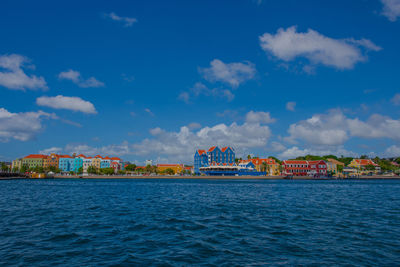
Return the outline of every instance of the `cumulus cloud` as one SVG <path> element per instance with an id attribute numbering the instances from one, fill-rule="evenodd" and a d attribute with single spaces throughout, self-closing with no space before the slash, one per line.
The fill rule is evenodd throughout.
<path id="1" fill-rule="evenodd" d="M 242 152 L 250 148 L 259 148 L 265 147 L 271 135 L 271 132 L 268 126 L 252 123 L 246 123 L 239 125 L 233 122 L 231 125 L 219 124 L 212 127 L 205 127 L 196 131 L 192 131 L 186 126 L 181 127 L 178 132 L 170 132 L 157 128 L 150 130 L 154 138 L 149 139 L 145 139 L 141 142 L 132 145 L 134 154 L 144 156 L 156 154 L 166 158 L 172 159 L 176 161 L 186 161 L 192 157 L 196 148 L 206 148 L 213 145 L 233 145 L 238 153 Z"/>
<path id="2" fill-rule="evenodd" d="M 233 88 L 237 88 L 240 84 L 246 81 L 254 78 L 256 71 L 254 64 L 250 62 L 246 62 L 242 63 L 238 62 L 230 63 L 225 63 L 218 59 L 215 59 L 210 62 L 210 68 L 199 68 L 199 72 L 202 74 L 205 79 L 211 82 L 220 82 L 225 83 L 229 85 Z"/>
<path id="3" fill-rule="evenodd" d="M 290 125 L 289 130 L 290 137 L 286 138 L 287 141 L 295 143 L 297 139 L 305 141 L 310 144 L 315 145 L 340 145 L 347 141 L 349 137 L 346 126 L 346 118 L 343 113 L 339 110 L 332 110 L 327 114 L 317 114 L 306 120 L 300 121 L 294 124 Z"/>
<path id="4" fill-rule="evenodd" d="M 289 101 L 291 102 L 287 102 L 286 105 L 286 109 L 290 111 L 295 111 L 296 103 L 296 102 Z"/>
<path id="5" fill-rule="evenodd" d="M 109 18 L 115 21 L 118 21 L 123 22 L 125 27 L 130 27 L 135 23 L 137 22 L 137 19 L 132 17 L 122 17 L 117 15 L 116 13 L 113 12 L 105 14 L 105 17 Z"/>
<path id="6" fill-rule="evenodd" d="M 257 112 L 251 111 L 246 114 L 246 122 L 251 123 L 263 123 L 267 124 L 272 123 L 276 121 L 274 118 L 272 118 L 269 112 Z"/>
<path id="7" fill-rule="evenodd" d="M 313 146 L 334 146 L 343 145 L 350 137 L 371 138 L 388 138 L 394 140 L 400 140 L 400 120 L 396 120 L 389 117 L 376 114 L 371 115 L 366 121 L 363 121 L 358 118 L 349 118 L 343 114 L 342 110 L 331 110 L 326 114 L 316 114 L 307 120 L 303 120 L 291 125 L 288 130 L 290 136 L 285 138 L 286 141 L 296 144 L 299 139 Z"/>
<path id="8" fill-rule="evenodd" d="M 397 19 L 400 15 L 400 0 L 381 0 L 383 7 L 382 14 L 388 18 L 389 20 L 393 22 L 397 20 Z"/>
<path id="9" fill-rule="evenodd" d="M 395 94 L 391 100 L 391 101 L 394 105 L 399 106 L 400 104 L 400 93 L 396 93 L 398 94 Z"/>
<path id="10" fill-rule="evenodd" d="M 389 157 L 400 157 L 400 147 L 396 145 L 393 145 L 389 147 L 385 150 L 384 155 L 384 156 Z"/>
<path id="11" fill-rule="evenodd" d="M 27 68 L 34 69 L 34 65 L 29 65 L 30 60 L 26 57 L 16 54 L 9 55 L 0 55 L 0 85 L 9 89 L 16 90 L 21 90 L 25 91 L 26 89 L 35 90 L 39 89 L 46 90 L 48 89 L 47 84 L 44 78 L 40 76 L 31 75 L 27 75 L 23 69 L 23 68 Z"/>
<path id="12" fill-rule="evenodd" d="M 63 150 L 62 148 L 58 147 L 53 147 L 45 149 L 39 151 L 39 155 L 40 154 L 48 155 L 53 153 L 58 154 L 62 152 Z"/>
<path id="13" fill-rule="evenodd" d="M 76 84 L 80 87 L 84 88 L 95 87 L 103 87 L 104 83 L 100 81 L 93 77 L 91 77 L 87 79 L 83 79 L 81 76 L 80 72 L 74 70 L 70 70 L 63 72 L 59 73 L 58 78 L 61 80 L 69 80 Z"/>
<path id="14" fill-rule="evenodd" d="M 315 65 L 319 64 L 340 69 L 352 69 L 356 63 L 368 60 L 365 51 L 378 51 L 382 49 L 371 41 L 366 39 L 356 40 L 354 38 L 340 39 L 336 39 L 325 36 L 311 29 L 304 33 L 297 32 L 297 27 L 293 26 L 286 29 L 280 28 L 276 34 L 264 33 L 260 38 L 260 45 L 264 51 L 286 62 L 292 61 L 298 58 L 304 58 L 308 60 L 310 64 Z"/>
<path id="15" fill-rule="evenodd" d="M 52 97 L 43 96 L 36 99 L 36 104 L 40 106 L 44 106 L 56 109 L 65 109 L 75 111 L 79 111 L 85 113 L 92 114 L 96 114 L 97 112 L 93 104 L 78 97 L 70 97 L 59 95 L 58 96 Z"/>
<path id="16" fill-rule="evenodd" d="M 178 98 L 186 103 L 190 103 L 192 98 L 193 99 L 199 97 L 200 95 L 209 96 L 225 99 L 226 101 L 230 102 L 234 99 L 234 95 L 231 91 L 227 89 L 215 88 L 210 89 L 207 86 L 200 82 L 197 82 L 190 90 L 186 92 L 182 92 L 178 97 Z"/>
<path id="17" fill-rule="evenodd" d="M 43 127 L 42 120 L 46 118 L 57 119 L 57 117 L 53 114 L 46 113 L 42 111 L 34 112 L 29 112 L 13 113 L 3 108 L 0 108 L 0 142 L 7 142 L 13 139 L 21 141 L 25 141 L 33 139 L 38 133 L 42 131 Z"/>
<path id="18" fill-rule="evenodd" d="M 75 154 L 94 155 L 92 156 L 99 154 L 103 155 L 118 156 L 123 156 L 132 153 L 131 148 L 128 142 L 125 141 L 118 145 L 114 144 L 101 147 L 94 147 L 84 144 L 67 144 L 63 150 L 70 154 L 77 153 Z"/>
<path id="19" fill-rule="evenodd" d="M 303 156 L 311 154 L 312 155 L 317 155 L 321 156 L 326 155 L 332 155 L 330 154 L 341 156 L 346 156 L 357 157 L 359 156 L 355 153 L 347 150 L 342 147 L 339 147 L 335 149 L 307 149 L 309 148 L 301 149 L 296 146 L 289 148 L 278 155 L 279 159 L 293 159 L 300 156 Z"/>

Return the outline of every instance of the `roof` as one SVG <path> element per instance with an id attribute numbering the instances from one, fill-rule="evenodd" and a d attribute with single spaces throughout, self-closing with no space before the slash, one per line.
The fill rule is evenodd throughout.
<path id="1" fill-rule="evenodd" d="M 223 152 L 224 152 L 229 148 L 231 147 L 224 147 L 220 150 Z"/>
<path id="2" fill-rule="evenodd" d="M 212 146 L 214 147 L 209 148 L 208 152 L 211 152 L 215 150 L 216 148 L 216 146 Z"/>
<path id="3" fill-rule="evenodd" d="M 354 161 L 360 165 L 364 166 L 369 165 L 377 166 L 379 165 L 375 163 L 370 159 L 354 159 Z"/>
<path id="4" fill-rule="evenodd" d="M 281 163 L 288 164 L 308 164 L 308 161 L 304 160 L 285 160 Z"/>
<path id="5" fill-rule="evenodd" d="M 198 154 L 201 155 L 206 153 L 206 151 L 204 150 L 198 150 Z"/>
<path id="6" fill-rule="evenodd" d="M 116 157 L 112 157 L 111 160 L 122 160 L 120 158 Z"/>
<path id="7" fill-rule="evenodd" d="M 179 166 L 183 167 L 183 165 L 181 164 L 157 164 L 157 167 L 174 167 Z"/>
<path id="8" fill-rule="evenodd" d="M 102 156 L 98 155 L 96 155 L 95 158 L 104 158 Z"/>
<path id="9" fill-rule="evenodd" d="M 86 158 L 86 156 L 82 154 L 80 154 L 76 157 L 81 157 Z"/>
<path id="10" fill-rule="evenodd" d="M 46 155 L 36 154 L 31 154 L 23 158 L 43 158 L 41 159 L 46 158 L 48 157 Z"/>
<path id="11" fill-rule="evenodd" d="M 107 156 L 102 159 L 111 159 L 111 158 Z"/>
<path id="12" fill-rule="evenodd" d="M 266 164 L 270 165 L 277 164 L 275 160 L 271 158 L 259 159 L 261 158 L 252 158 L 254 159 L 242 160 L 241 159 L 240 163 L 244 163 L 251 162 L 255 165 L 260 165 L 265 162 Z"/>
<path id="13" fill-rule="evenodd" d="M 72 156 L 66 155 L 59 155 L 59 158 L 72 158 Z"/>

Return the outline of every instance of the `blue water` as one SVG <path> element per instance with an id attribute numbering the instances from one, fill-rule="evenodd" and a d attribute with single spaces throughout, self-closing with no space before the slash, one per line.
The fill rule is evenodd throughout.
<path id="1" fill-rule="evenodd" d="M 400 264 L 400 181 L 277 181 L 179 180 L 36 180 L 0 181 L 0 266 L 18 266 L 57 265 L 65 266 L 130 265 L 161 265 L 165 266 L 210 265 L 226 266 L 243 265 L 316 265 L 394 266 Z"/>

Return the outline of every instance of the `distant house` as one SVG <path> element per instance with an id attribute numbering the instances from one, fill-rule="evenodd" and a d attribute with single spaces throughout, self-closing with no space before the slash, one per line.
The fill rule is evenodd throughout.
<path id="1" fill-rule="evenodd" d="M 327 165 L 327 169 L 328 173 L 337 174 L 338 174 L 338 166 L 340 166 L 344 167 L 345 165 L 344 163 L 332 158 L 328 158 L 326 163 Z"/>
<path id="2" fill-rule="evenodd" d="M 318 177 L 327 175 L 327 165 L 325 161 L 321 160 L 314 161 L 298 160 L 286 160 L 282 162 L 283 172 L 284 175 L 297 176 L 316 176 Z"/>
<path id="3" fill-rule="evenodd" d="M 251 159 L 246 160 L 242 160 L 238 163 L 252 162 L 254 165 L 256 170 L 260 172 L 263 171 L 268 173 L 266 174 L 271 176 L 280 175 L 280 165 L 272 158 L 257 158 L 259 157 Z M 265 166 L 265 171 L 264 169 Z"/>
<path id="4" fill-rule="evenodd" d="M 349 165 L 347 166 L 350 167 L 355 168 L 359 170 L 366 170 L 367 168 L 367 166 L 374 166 L 375 168 L 375 170 L 380 170 L 380 166 L 374 162 L 370 159 L 353 159 Z"/>
<path id="5" fill-rule="evenodd" d="M 172 169 L 174 172 L 174 174 L 178 174 L 182 172 L 185 168 L 183 164 L 158 164 L 156 165 L 159 172 L 163 172 L 167 170 L 168 169 Z"/>
<path id="6" fill-rule="evenodd" d="M 46 157 L 47 157 L 46 155 L 36 154 L 30 154 L 22 159 L 22 164 L 27 167 L 29 168 L 42 167 L 43 167 L 43 162 Z"/>

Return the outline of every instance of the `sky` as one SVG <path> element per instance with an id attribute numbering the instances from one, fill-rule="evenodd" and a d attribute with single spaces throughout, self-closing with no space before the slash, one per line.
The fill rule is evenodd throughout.
<path id="1" fill-rule="evenodd" d="M 156 1 L 39 1 L 2 0 L 0 6 L 0 160 L 10 160 L 33 153 L 52 153 L 119 156 L 124 160 L 142 164 L 147 158 L 159 163 L 192 163 L 195 149 L 206 149 L 212 145 L 233 146 L 238 157 L 253 156 L 275 156 L 284 159 L 310 154 L 331 154 L 356 157 L 362 155 L 389 157 L 400 155 L 400 0 L 347 0 L 324 1 L 314 0 Z"/>

